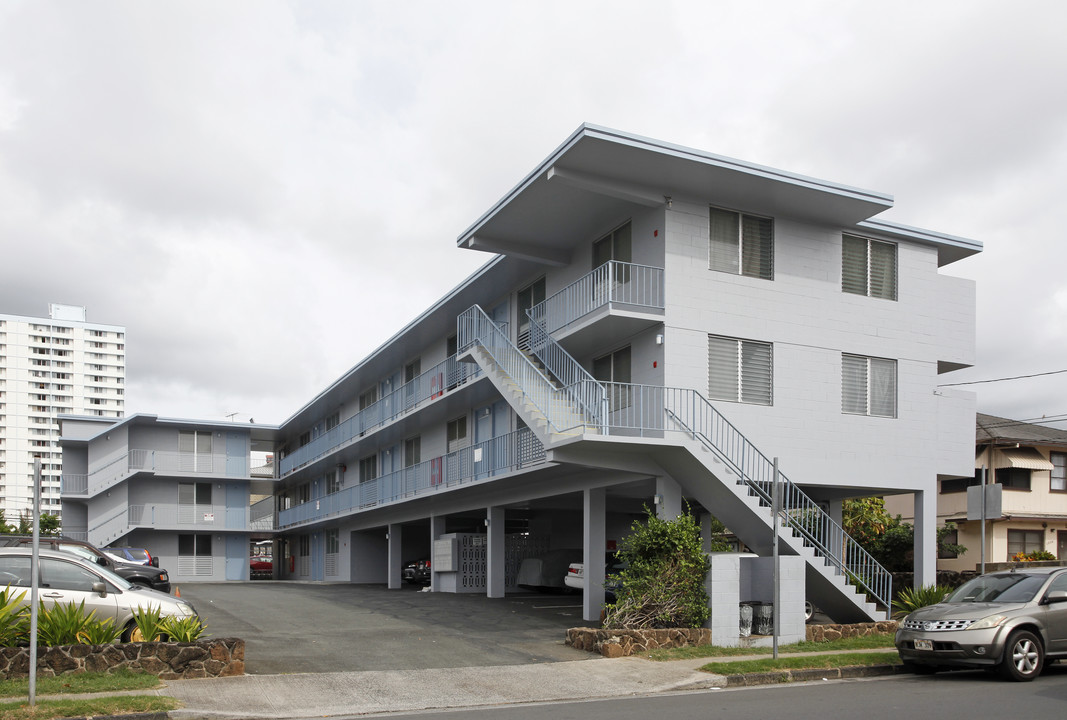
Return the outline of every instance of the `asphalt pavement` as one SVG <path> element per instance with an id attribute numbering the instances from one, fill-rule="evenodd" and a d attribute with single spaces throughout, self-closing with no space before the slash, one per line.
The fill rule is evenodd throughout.
<path id="1" fill-rule="evenodd" d="M 298 720 L 327 717 L 346 718 L 372 714 L 499 706 L 515 704 L 642 696 L 673 691 L 727 687 L 739 680 L 696 670 L 711 659 L 654 662 L 642 657 L 610 659 L 564 646 L 565 629 L 582 625 L 578 596 L 526 594 L 491 600 L 483 596 L 421 592 L 415 587 L 400 590 L 345 584 L 257 582 L 253 583 L 181 584 L 179 593 L 194 604 L 213 637 L 240 637 L 246 641 L 246 675 L 242 677 L 170 681 L 161 689 L 144 692 L 174 697 L 184 706 L 168 714 L 175 720 Z"/>

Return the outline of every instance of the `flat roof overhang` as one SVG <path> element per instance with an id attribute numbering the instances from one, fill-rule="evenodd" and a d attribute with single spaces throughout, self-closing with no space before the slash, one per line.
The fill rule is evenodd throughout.
<path id="1" fill-rule="evenodd" d="M 893 196 L 825 181 L 584 123 L 571 137 L 461 235 L 456 242 L 461 247 L 517 256 L 555 265 L 568 264 L 573 248 L 635 205 L 665 207 L 671 199 L 690 199 L 751 212 L 851 227 L 893 206 Z"/>

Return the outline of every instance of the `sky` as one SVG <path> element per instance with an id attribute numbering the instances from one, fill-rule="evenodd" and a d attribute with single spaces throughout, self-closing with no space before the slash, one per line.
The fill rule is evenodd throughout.
<path id="1" fill-rule="evenodd" d="M 897 205 L 880 218 L 981 241 L 985 252 L 941 270 L 977 281 L 977 365 L 942 377 L 945 384 L 1054 373 L 976 385 L 979 412 L 1026 420 L 1067 414 L 1067 256 L 1061 191 L 1067 186 L 1067 4 L 1059 0 L 1014 2 L 797 0 L 663 2 L 378 2 L 304 1 L 62 2 L 0 1 L 0 314 L 47 316 L 49 302 L 85 306 L 89 322 L 126 326 L 126 413 L 279 424 L 489 259 L 488 254 L 456 248 L 456 238 L 584 121 L 894 196 Z"/>

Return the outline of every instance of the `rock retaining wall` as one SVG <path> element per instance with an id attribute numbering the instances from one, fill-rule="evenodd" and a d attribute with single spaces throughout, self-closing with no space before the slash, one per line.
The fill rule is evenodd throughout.
<path id="1" fill-rule="evenodd" d="M 685 628 L 642 630 L 623 630 L 588 628 L 572 628 L 567 630 L 565 644 L 580 650 L 599 653 L 608 658 L 623 657 L 641 653 L 660 648 L 672 648 L 711 644 L 711 630 L 706 628 Z M 845 638 L 895 634 L 898 624 L 895 620 L 870 623 L 823 625 L 806 625 L 806 641 L 823 642 Z"/>
<path id="2" fill-rule="evenodd" d="M 660 648 L 672 648 L 711 644 L 711 630 L 707 628 L 687 628 L 632 630 L 615 630 L 591 628 L 572 628 L 567 631 L 566 645 L 591 652 L 600 652 L 603 656 L 611 658 L 628 656 Z"/>
<path id="3" fill-rule="evenodd" d="M 109 673 L 121 668 L 155 675 L 165 680 L 205 678 L 244 675 L 245 642 L 239 638 L 201 640 L 190 643 L 149 642 L 100 645 L 78 645 L 38 648 L 37 674 L 40 678 L 87 672 Z M 0 648 L 0 678 L 20 678 L 29 676 L 30 648 L 26 647 Z"/>
<path id="4" fill-rule="evenodd" d="M 806 626 L 806 640 L 810 642 L 824 642 L 846 638 L 894 634 L 898 626 L 897 621 L 881 621 L 870 623 L 842 624 L 810 624 Z"/>

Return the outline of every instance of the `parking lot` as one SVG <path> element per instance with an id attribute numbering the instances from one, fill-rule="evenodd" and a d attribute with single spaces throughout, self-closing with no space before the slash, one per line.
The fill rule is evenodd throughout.
<path id="1" fill-rule="evenodd" d="M 492 600 L 481 594 L 464 595 L 422 592 L 414 585 L 391 591 L 383 585 L 364 585 L 290 582 L 235 582 L 227 583 L 180 583 L 181 598 L 194 604 L 211 637 L 239 637 L 246 641 L 246 673 L 255 674 L 415 669 L 518 664 L 586 659 L 594 656 L 564 646 L 565 629 L 582 625 L 580 595 L 519 594 Z"/>

